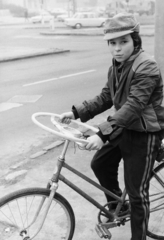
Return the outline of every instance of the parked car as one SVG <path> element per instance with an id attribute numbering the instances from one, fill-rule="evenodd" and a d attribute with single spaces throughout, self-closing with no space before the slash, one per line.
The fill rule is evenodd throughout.
<path id="1" fill-rule="evenodd" d="M 57 21 L 62 22 L 64 22 L 68 17 L 69 19 L 69 15 L 67 14 L 62 14 L 60 15 L 59 15 L 55 18 L 57 18 Z"/>
<path id="2" fill-rule="evenodd" d="M 30 18 L 30 21 L 33 23 L 41 23 L 42 21 L 45 22 L 49 22 L 53 20 L 54 20 L 54 16 L 47 12 L 45 12 L 41 13 L 41 14 Z"/>
<path id="3" fill-rule="evenodd" d="M 82 27 L 103 27 L 106 20 L 106 18 L 104 17 L 100 17 L 98 13 L 90 12 L 84 12 L 80 13 L 77 13 L 72 16 L 74 17 L 68 18 L 65 21 L 65 23 L 66 25 L 71 27 L 74 28 L 78 28 L 78 29 Z"/>

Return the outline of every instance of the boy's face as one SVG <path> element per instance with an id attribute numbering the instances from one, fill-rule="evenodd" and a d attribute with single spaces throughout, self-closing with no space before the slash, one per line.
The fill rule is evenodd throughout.
<path id="1" fill-rule="evenodd" d="M 121 62 L 125 61 L 130 57 L 134 50 L 134 45 L 133 40 L 130 34 L 117 38 L 110 40 L 109 41 L 109 45 L 110 51 L 113 57 L 114 58 L 115 58 L 117 62 Z"/>

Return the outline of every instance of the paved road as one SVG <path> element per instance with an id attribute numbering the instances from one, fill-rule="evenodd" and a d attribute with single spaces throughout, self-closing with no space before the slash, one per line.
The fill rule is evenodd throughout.
<path id="1" fill-rule="evenodd" d="M 32 144 L 35 144 L 35 140 L 38 139 L 42 140 L 47 134 L 42 130 L 42 137 L 39 137 L 40 129 L 34 126 L 31 121 L 31 114 L 39 110 L 42 111 L 47 111 L 60 113 L 69 109 L 77 98 L 80 103 L 84 98 L 84 89 L 87 84 L 87 88 L 85 91 L 85 97 L 89 98 L 92 93 L 98 93 L 102 83 L 105 84 L 109 58 L 109 54 L 106 51 L 106 44 L 100 37 L 93 40 L 92 37 L 82 38 L 73 38 L 68 36 L 63 38 L 59 37 L 59 38 L 54 37 L 48 38 L 42 37 L 38 39 L 37 34 L 30 30 L 29 30 L 22 33 L 18 32 L 10 43 L 12 47 L 18 46 L 26 46 L 35 48 L 46 46 L 51 47 L 55 45 L 64 48 L 68 47 L 71 51 L 67 53 L 55 55 L 46 55 L 48 56 L 21 60 L 22 61 L 13 61 L 1 63 L 1 85 L 0 89 L 1 101 L 0 110 L 3 123 L 3 128 L 1 125 L 1 137 L 5 136 L 1 146 L 3 145 L 3 150 L 0 154 L 3 162 L 7 165 L 6 156 L 6 150 L 10 156 L 14 153 L 26 152 Z M 95 54 L 100 57 L 99 58 L 95 57 Z M 60 98 L 60 106 L 58 103 Z M 14 138 L 18 139 L 16 142 Z"/>

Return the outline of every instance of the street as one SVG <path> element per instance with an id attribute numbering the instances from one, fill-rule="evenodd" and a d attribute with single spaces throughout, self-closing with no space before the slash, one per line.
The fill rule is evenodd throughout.
<path id="1" fill-rule="evenodd" d="M 54 165 L 52 157 L 55 152 L 55 157 L 62 151 L 60 147 L 35 160 L 29 159 L 29 156 L 39 150 L 58 139 L 35 125 L 31 119 L 31 115 L 36 112 L 52 112 L 60 114 L 71 109 L 72 105 L 80 103 L 84 100 L 93 97 L 100 92 L 106 81 L 108 69 L 111 63 L 111 57 L 106 43 L 101 37 L 85 36 L 46 36 L 40 35 L 40 29 L 8 28 L 1 31 L 0 41 L 4 46 L 13 47 L 21 46 L 28 49 L 33 48 L 56 48 L 69 49 L 71 52 L 8 62 L 0 63 L 0 102 L 7 106 L 0 114 L 1 124 L 0 128 L 1 136 L 1 150 L 0 154 L 1 166 L 0 174 L 1 180 L 9 167 L 14 164 L 22 161 L 26 161 L 25 168 L 29 173 L 23 178 L 19 179 L 15 182 L 1 187 L 1 196 L 11 191 L 11 185 L 13 191 L 22 187 L 39 186 L 46 187 L 47 176 L 51 176 Z M 75 211 L 75 215 L 77 219 L 77 225 L 74 240 L 97 240 L 99 239 L 94 230 L 97 214 L 97 209 L 89 204 L 66 186 L 61 183 L 61 187 L 60 192 L 69 200 Z M 78 150 L 74 155 L 73 143 L 68 151 L 68 158 L 70 161 L 70 165 L 76 167 L 88 175 L 93 179 L 96 179 L 90 169 L 90 160 L 94 152 L 88 153 Z M 115 240 L 122 240 L 124 235 L 124 240 L 130 239 L 129 222 L 124 228 L 111 229 Z M 83 186 L 85 190 L 90 192 L 91 196 L 96 198 L 100 201 L 105 202 L 103 194 L 97 190 L 91 189 L 80 181 L 69 175 L 77 185 Z M 143 48 L 153 56 L 154 44 L 153 37 L 143 37 Z M 104 113 L 101 117 L 97 116 L 97 123 L 104 120 L 108 113 Z M 121 163 L 120 179 L 123 179 L 123 168 Z M 122 180 L 121 186 L 124 184 Z"/>
<path id="2" fill-rule="evenodd" d="M 56 55 L 5 63 L 1 63 L 1 85 L 0 90 L 1 102 L 5 102 L 9 101 L 13 102 L 12 98 L 16 96 L 29 96 L 27 100 L 20 99 L 18 104 L 24 104 L 17 108 L 13 108 L 7 111 L 1 112 L 1 118 L 3 122 L 3 128 L 1 125 L 3 152 L 0 152 L 6 167 L 8 157 L 26 150 L 30 146 L 38 140 L 37 133 L 40 135 L 41 130 L 32 123 L 31 118 L 32 113 L 39 111 L 46 111 L 60 113 L 70 109 L 73 103 L 77 102 L 77 98 L 80 103 L 84 98 L 84 91 L 82 87 L 87 85 L 87 93 L 85 90 L 85 97 L 89 98 L 93 91 L 93 86 L 98 93 L 100 88 L 105 84 L 108 65 L 107 62 L 108 54 L 101 54 L 102 48 L 105 53 L 106 44 L 100 39 L 92 41 L 92 38 L 86 38 L 56 37 L 47 38 L 36 33 L 34 35 L 34 31 L 28 30 L 20 36 L 20 30 L 17 29 L 18 33 L 13 35 L 13 41 L 9 40 L 9 45 L 28 45 L 28 47 L 41 47 L 45 46 L 71 49 L 70 53 Z M 31 103 L 29 98 L 38 96 L 38 100 Z M 99 66 L 99 62 L 103 63 L 103 67 Z M 52 82 L 47 80 L 55 78 Z M 43 130 L 43 138 L 45 137 L 45 133 Z M 95 58 L 95 54 L 100 56 Z M 97 47 L 99 51 L 95 51 Z M 94 80 L 94 87 L 93 84 L 93 78 Z"/>

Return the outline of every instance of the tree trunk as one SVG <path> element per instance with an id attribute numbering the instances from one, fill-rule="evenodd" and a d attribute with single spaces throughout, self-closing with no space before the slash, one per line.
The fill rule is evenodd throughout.
<path id="1" fill-rule="evenodd" d="M 155 54 L 155 58 L 161 70 L 162 76 L 164 81 L 164 0 L 156 0 L 155 20 Z"/>

